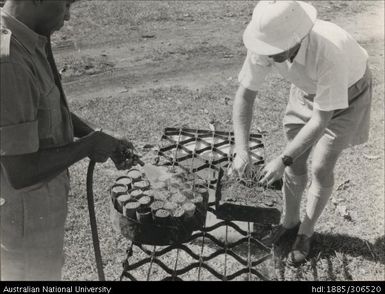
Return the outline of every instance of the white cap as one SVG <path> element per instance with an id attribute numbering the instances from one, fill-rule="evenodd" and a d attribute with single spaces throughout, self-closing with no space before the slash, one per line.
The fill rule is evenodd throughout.
<path id="1" fill-rule="evenodd" d="M 247 49 L 261 55 L 273 55 L 281 53 L 293 47 L 301 41 L 311 30 L 317 18 L 317 11 L 312 5 L 299 1 L 260 1 L 256 6 L 253 12 L 252 19 L 245 31 L 243 37 L 243 41 Z"/>

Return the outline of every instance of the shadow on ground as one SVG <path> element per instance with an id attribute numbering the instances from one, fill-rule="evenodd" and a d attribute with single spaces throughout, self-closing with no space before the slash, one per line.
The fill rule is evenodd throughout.
<path id="1" fill-rule="evenodd" d="M 307 263 L 295 269 L 295 275 L 299 280 L 303 275 L 303 271 L 308 271 L 311 267 L 311 272 L 312 280 L 319 280 L 318 272 L 320 260 L 326 261 L 327 267 L 327 280 L 337 280 L 336 271 L 332 258 L 338 258 L 340 263 L 338 271 L 342 271 L 343 280 L 354 280 L 349 270 L 349 262 L 346 256 L 353 257 L 360 257 L 368 261 L 385 264 L 385 236 L 379 238 L 373 243 L 361 239 L 357 237 L 353 237 L 346 235 L 320 234 L 316 233 L 313 238 L 312 249 Z M 274 248 L 275 279 L 280 280 L 285 280 L 285 272 L 289 267 L 286 263 L 286 259 L 294 239 Z"/>
<path id="2" fill-rule="evenodd" d="M 272 248 L 272 257 L 271 261 L 262 265 L 265 269 L 266 275 L 269 279 L 276 280 L 327 280 L 332 281 L 341 280 L 352 281 L 353 277 L 350 268 L 351 258 L 361 258 L 367 261 L 385 265 L 385 236 L 380 237 L 373 244 L 367 241 L 359 238 L 343 234 L 323 234 L 315 233 L 310 254 L 306 263 L 296 268 L 286 264 L 286 260 L 295 238 L 294 236 L 281 241 L 280 244 Z M 231 249 L 234 253 L 247 260 L 249 249 L 252 259 L 258 259 L 268 253 L 259 246 L 248 247 L 247 241 Z M 205 245 L 214 250 L 218 250 L 218 246 L 206 238 Z M 202 240 L 195 240 L 195 246 Z"/>

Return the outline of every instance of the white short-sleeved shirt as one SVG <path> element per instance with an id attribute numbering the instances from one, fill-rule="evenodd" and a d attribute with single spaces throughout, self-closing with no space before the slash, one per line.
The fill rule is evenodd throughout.
<path id="1" fill-rule="evenodd" d="M 275 69 L 286 79 L 305 92 L 309 94 L 315 94 L 314 105 L 317 109 L 324 111 L 329 111 L 339 109 L 343 109 L 348 107 L 348 88 L 362 78 L 365 72 L 367 64 L 368 54 L 352 37 L 352 36 L 335 24 L 325 21 L 317 20 L 311 32 L 305 37 L 297 54 L 292 63 L 288 61 L 281 63 L 277 63 L 266 56 L 261 56 L 249 51 L 238 78 L 241 85 L 251 90 L 256 91 L 264 81 L 268 73 Z"/>

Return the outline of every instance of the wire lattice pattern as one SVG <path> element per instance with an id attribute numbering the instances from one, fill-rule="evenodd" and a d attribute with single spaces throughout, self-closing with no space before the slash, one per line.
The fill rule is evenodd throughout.
<path id="1" fill-rule="evenodd" d="M 211 186 L 218 182 L 218 175 L 220 168 L 226 169 L 233 160 L 234 147 L 235 141 L 233 132 L 224 132 L 205 130 L 166 128 L 161 139 L 159 154 L 163 160 L 163 163 L 172 166 L 177 165 L 207 181 Z M 264 164 L 264 145 L 262 141 L 262 134 L 250 134 L 249 145 L 251 158 L 254 164 Z"/>
<path id="2" fill-rule="evenodd" d="M 203 228 L 194 232 L 187 242 L 165 246 L 153 246 L 131 242 L 127 250 L 127 257 L 123 265 L 121 280 L 221 280 L 225 281 L 236 280 L 270 280 L 271 271 L 272 251 L 259 240 L 257 234 L 253 232 L 253 224 L 249 222 L 240 223 L 228 220 L 220 220 L 215 217 L 216 200 L 215 190 L 224 168 L 231 164 L 234 144 L 234 135 L 230 132 L 218 132 L 203 130 L 168 128 L 163 134 L 159 149 L 160 163 L 172 166 L 177 165 L 198 177 L 205 180 L 210 192 L 210 201 L 208 209 L 206 223 Z M 264 160 L 264 147 L 261 134 L 251 134 L 250 139 L 250 148 L 253 160 L 262 164 Z"/>

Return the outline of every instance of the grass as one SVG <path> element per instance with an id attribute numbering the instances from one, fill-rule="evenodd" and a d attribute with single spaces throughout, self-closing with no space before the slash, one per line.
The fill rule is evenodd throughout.
<path id="1" fill-rule="evenodd" d="M 314 252 L 321 253 L 317 277 L 312 276 L 311 271 L 303 268 L 303 279 L 345 280 L 348 272 L 352 280 L 363 279 L 381 279 L 383 275 L 384 253 L 384 240 L 382 236 L 383 219 L 379 218 L 383 211 L 382 186 L 381 182 L 382 164 L 379 160 L 368 160 L 358 154 L 370 154 L 372 150 L 380 150 L 379 146 L 375 148 L 368 146 L 358 147 L 344 154 L 337 169 L 337 185 L 349 179 L 351 184 L 343 191 L 337 191 L 332 195 L 344 202 L 353 215 L 351 222 L 343 219 L 330 203 L 320 221 Z M 204 109 L 228 122 L 222 125 L 223 129 L 231 129 L 231 108 L 221 103 L 219 98 L 228 91 L 214 87 L 198 93 L 176 88 L 146 92 L 142 95 L 126 98 L 108 100 L 94 99 L 85 103 L 72 103 L 73 109 L 84 117 L 125 134 L 135 142 L 137 146 L 142 146 L 146 143 L 156 143 L 163 128 L 167 126 L 185 126 L 203 128 L 207 125 L 209 115 L 205 114 Z M 113 171 L 112 165 L 108 163 L 99 167 L 94 177 L 98 220 L 103 245 L 102 249 L 110 279 L 116 279 L 120 273 L 118 256 L 123 258 L 127 243 L 111 232 L 108 216 L 108 195 L 107 190 L 119 173 Z M 72 252 L 67 254 L 77 260 L 81 255 L 83 265 L 75 265 L 82 268 L 87 264 L 87 269 L 92 272 L 93 257 L 91 247 L 90 233 L 88 229 L 87 212 L 84 196 L 84 172 L 86 168 L 85 161 L 75 166 L 71 173 L 77 176 L 72 179 L 72 194 L 78 196 L 70 201 L 72 207 L 69 227 L 77 231 L 74 237 L 68 230 L 66 242 L 74 245 L 68 246 L 76 251 L 85 246 L 89 251 Z M 267 137 L 271 142 L 267 144 L 269 157 L 276 155 L 283 146 L 279 123 L 280 113 L 268 116 L 264 115 L 259 119 L 265 123 L 264 128 L 270 131 Z M 91 279 L 92 276 L 84 275 L 84 268 L 81 274 L 72 271 L 73 264 L 69 262 L 68 279 Z M 342 254 L 350 268 L 343 271 L 337 254 Z M 329 260 L 334 265 L 333 276 L 328 273 L 329 269 L 325 260 Z M 190 113 L 192 106 L 198 104 L 202 107 L 193 115 Z M 284 278 L 297 280 L 297 276 L 286 273 Z M 181 101 L 181 103 L 171 103 L 168 97 Z M 368 272 L 363 276 L 360 271 L 366 268 Z M 144 278 L 143 274 L 135 272 L 137 276 Z M 361 202 L 365 202 L 365 209 L 361 208 Z M 346 167 L 351 171 L 346 175 Z M 375 257 L 372 256 L 371 250 L 374 250 Z M 370 250 L 366 244 L 366 240 L 370 245 Z M 177 117 L 175 113 L 182 114 Z M 131 126 L 128 130 L 125 126 Z"/>
<path id="2" fill-rule="evenodd" d="M 222 80 L 215 79 L 196 89 L 181 85 L 162 85 L 162 65 L 167 64 L 180 76 L 191 67 L 204 70 L 220 61 L 224 68 L 237 64 L 240 68 L 244 53 L 240 39 L 240 32 L 250 17 L 254 2 L 246 1 L 178 1 L 174 2 L 162 1 L 81 1 L 74 6 L 72 20 L 62 31 L 55 35 L 54 42 L 73 41 L 80 50 L 70 54 L 57 52 L 58 64 L 72 66 L 64 81 L 77 81 L 86 74 L 84 67 L 91 64 L 100 75 L 114 72 L 114 67 L 122 66 L 111 55 L 109 61 L 100 56 L 100 50 L 107 47 L 127 49 L 129 67 L 143 66 L 147 72 L 161 71 L 158 85 L 134 91 L 128 91 L 108 98 L 96 96 L 70 100 L 71 109 L 82 117 L 99 125 L 124 134 L 140 148 L 147 144 L 157 144 L 164 127 L 181 126 L 207 129 L 209 120 L 214 117 L 220 121 L 219 129 L 228 130 L 232 128 L 231 114 L 232 98 L 237 86 L 235 70 L 230 79 Z M 311 261 L 296 270 L 279 265 L 276 273 L 279 280 L 384 280 L 385 249 L 384 230 L 384 134 L 383 97 L 384 93 L 383 58 L 383 40 L 366 40 L 365 47 L 369 50 L 374 79 L 374 96 L 370 142 L 345 151 L 336 168 L 336 188 L 332 196 L 339 206 L 345 205 L 351 216 L 350 220 L 341 216 L 331 200 L 318 224 Z M 85 194 L 85 175 L 88 161 L 84 160 L 71 167 L 71 190 L 65 240 L 66 262 L 64 268 L 64 280 L 97 280 Z M 118 280 L 122 271 L 122 261 L 126 256 L 128 241 L 112 230 L 110 222 L 108 188 L 119 174 L 110 162 L 97 166 L 94 177 L 94 188 L 97 218 L 107 280 Z M 285 144 L 282 133 L 281 122 L 290 85 L 274 74 L 259 93 L 252 130 L 261 129 L 267 131 L 266 141 L 267 159 L 271 159 L 281 151 Z M 344 17 L 347 12 L 351 15 L 358 15 L 375 5 L 370 1 L 317 1 L 316 5 L 322 17 L 332 19 Z M 143 268 L 132 273 L 140 279 L 146 279 L 147 268 Z M 160 279 L 163 271 L 154 266 L 153 278 Z M 130 89 L 133 81 L 128 78 L 121 81 L 122 86 Z M 143 41 L 142 34 L 156 34 L 154 39 Z M 271 272 L 273 266 L 267 263 L 262 270 L 267 273 Z M 145 255 L 137 250 L 133 259 L 138 260 Z M 216 258 L 211 265 L 219 267 L 223 260 Z M 86 49 L 95 50 L 100 57 L 91 56 Z M 182 263 L 191 261 L 188 256 L 181 256 Z M 184 278 L 196 280 L 195 272 Z M 173 256 L 165 256 L 164 261 L 171 262 Z M 191 248 L 198 251 L 199 245 L 192 243 Z M 208 273 L 202 276 L 210 280 Z M 225 55 L 233 55 L 229 60 Z M 227 33 L 223 34 L 224 26 Z"/>
<path id="3" fill-rule="evenodd" d="M 148 31 L 154 31 L 158 33 L 176 26 L 192 26 L 198 23 L 212 25 L 219 22 L 227 23 L 227 29 L 232 30 L 248 22 L 255 5 L 255 1 L 121 1 L 99 1 L 89 0 L 76 2 L 73 6 L 71 23 L 58 33 L 58 38 L 70 36 L 74 41 L 82 46 L 93 46 L 99 43 L 110 42 L 137 41 L 138 34 Z M 360 1 L 309 1 L 318 9 L 320 18 L 337 17 L 349 13 L 357 13 L 367 9 L 372 5 L 369 0 L 364 3 Z"/>

